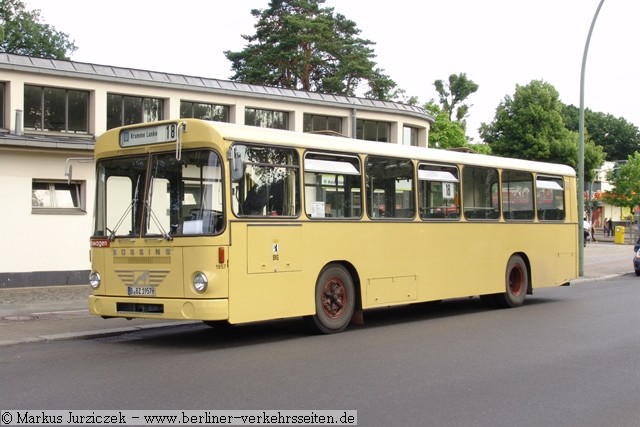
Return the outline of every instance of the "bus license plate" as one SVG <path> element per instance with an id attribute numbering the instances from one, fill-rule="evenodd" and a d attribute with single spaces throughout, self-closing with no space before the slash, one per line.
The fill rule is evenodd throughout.
<path id="1" fill-rule="evenodd" d="M 128 295 L 131 296 L 155 296 L 156 294 L 155 287 L 128 287 Z"/>

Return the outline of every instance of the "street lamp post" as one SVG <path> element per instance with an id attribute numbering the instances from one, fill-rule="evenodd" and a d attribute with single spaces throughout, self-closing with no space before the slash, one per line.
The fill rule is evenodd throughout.
<path id="1" fill-rule="evenodd" d="M 601 0 L 593 17 L 586 41 L 583 55 L 581 71 L 580 88 L 579 126 L 578 161 L 578 216 L 579 256 L 579 276 L 584 276 L 584 235 L 583 231 L 584 225 L 583 217 L 584 213 L 584 87 L 586 62 L 589 45 L 591 37 L 598 15 L 605 0 Z"/>

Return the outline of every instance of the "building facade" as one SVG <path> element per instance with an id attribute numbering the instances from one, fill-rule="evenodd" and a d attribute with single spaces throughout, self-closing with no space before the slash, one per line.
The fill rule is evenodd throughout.
<path id="1" fill-rule="evenodd" d="M 328 132 L 359 139 L 426 147 L 433 118 L 422 108 L 399 103 L 316 93 L 247 84 L 215 79 L 68 61 L 55 60 L 0 53 L 0 187 L 3 197 L 0 219 L 0 288 L 86 283 L 90 267 L 89 250 L 95 181 L 92 155 L 96 136 L 111 128 L 129 124 L 190 117 L 256 126 L 278 128 L 296 132 Z M 72 180 L 64 175 L 72 167 Z"/>

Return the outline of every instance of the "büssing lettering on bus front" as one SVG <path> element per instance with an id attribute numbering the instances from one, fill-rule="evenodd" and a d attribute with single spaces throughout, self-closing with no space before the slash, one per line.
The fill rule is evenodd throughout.
<path id="1" fill-rule="evenodd" d="M 137 248 L 139 249 L 132 248 L 128 249 L 124 248 L 122 249 L 113 249 L 112 252 L 113 256 L 171 256 L 171 248 Z"/>

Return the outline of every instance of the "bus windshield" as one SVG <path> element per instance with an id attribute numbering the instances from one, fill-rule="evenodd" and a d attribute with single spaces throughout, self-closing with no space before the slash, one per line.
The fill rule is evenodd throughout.
<path id="1" fill-rule="evenodd" d="M 224 222 L 223 213 L 223 190 L 220 158 L 215 152 L 208 150 L 183 151 L 180 160 L 176 159 L 175 153 L 162 153 L 150 155 L 100 160 L 97 165 L 97 182 L 94 236 L 103 236 L 112 239 L 119 237 L 151 237 L 156 236 L 171 239 L 175 236 L 218 234 L 222 231 Z"/>

